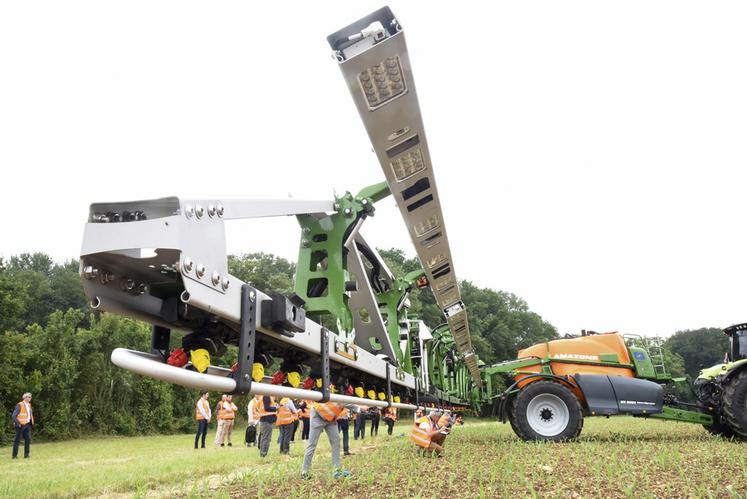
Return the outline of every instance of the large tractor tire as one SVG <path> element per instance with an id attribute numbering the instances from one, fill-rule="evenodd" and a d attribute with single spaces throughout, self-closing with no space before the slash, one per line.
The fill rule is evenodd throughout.
<path id="1" fill-rule="evenodd" d="M 710 425 L 703 425 L 704 428 L 710 433 L 717 436 L 721 436 L 725 438 L 739 437 L 728 425 L 719 422 L 715 422 Z"/>
<path id="2" fill-rule="evenodd" d="M 722 407 L 725 419 L 730 429 L 742 437 L 747 437 L 747 369 L 743 369 L 742 371 L 733 376 L 724 383 L 722 395 Z"/>
<path id="3" fill-rule="evenodd" d="M 559 383 L 552 381 L 537 381 L 530 384 L 520 391 L 511 407 L 510 422 L 515 433 L 524 440 L 564 441 L 576 438 L 581 432 L 583 425 L 583 414 L 581 406 L 576 396 L 567 388 Z"/>

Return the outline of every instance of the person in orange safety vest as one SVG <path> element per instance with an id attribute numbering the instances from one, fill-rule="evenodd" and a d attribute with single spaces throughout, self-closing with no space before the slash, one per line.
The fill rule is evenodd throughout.
<path id="1" fill-rule="evenodd" d="M 302 400 L 299 406 L 299 418 L 302 425 L 301 440 L 308 440 L 309 434 L 309 420 L 311 409 L 312 402 L 308 400 Z"/>
<path id="2" fill-rule="evenodd" d="M 212 416 L 210 406 L 208 400 L 209 392 L 203 392 L 198 400 L 196 404 L 196 418 L 198 425 L 197 433 L 195 437 L 194 448 L 198 449 L 198 441 L 201 436 L 201 447 L 205 449 L 205 442 L 208 426 Z"/>
<path id="3" fill-rule="evenodd" d="M 413 443 L 427 451 L 429 450 L 436 453 L 440 457 L 443 452 L 443 448 L 437 443 L 432 441 L 433 437 L 442 431 L 436 426 L 439 416 L 435 411 L 428 416 L 423 416 L 416 420 L 411 432 L 410 439 Z"/>
<path id="4" fill-rule="evenodd" d="M 231 437 L 235 419 L 236 411 L 238 411 L 238 407 L 232 402 L 232 395 L 227 395 L 226 400 L 222 402 L 222 412 L 218 417 L 224 420 L 221 438 L 221 447 L 226 443 L 230 446 L 232 446 Z"/>
<path id="5" fill-rule="evenodd" d="M 12 419 L 14 423 L 16 433 L 13 445 L 12 454 L 13 459 L 17 458 L 18 451 L 21 437 L 24 439 L 24 458 L 30 458 L 31 429 L 35 423 L 31 402 L 32 398 L 32 394 L 27 392 L 23 394 L 21 401 L 17 403 L 12 414 Z"/>
<path id="6" fill-rule="evenodd" d="M 286 397 L 282 397 L 278 406 L 276 417 L 276 426 L 278 426 L 280 431 L 280 454 L 288 454 L 289 452 L 292 429 L 293 431 L 294 415 L 298 412 L 292 400 Z"/>
<path id="7" fill-rule="evenodd" d="M 337 418 L 342 412 L 346 408 L 351 411 L 357 410 L 356 405 L 344 404 L 329 401 L 324 403 L 320 402 L 315 403 L 312 409 L 310 419 L 310 431 L 308 443 L 305 451 L 301 475 L 302 479 L 306 479 L 310 477 L 309 473 L 316 448 L 321 434 L 325 432 L 329 440 L 331 448 L 331 456 L 334 469 L 333 477 L 338 478 L 345 478 L 351 475 L 349 471 L 341 469 L 340 458 L 340 439 L 338 427 Z M 330 391 L 335 394 L 336 390 L 334 385 L 330 385 Z"/>
<path id="8" fill-rule="evenodd" d="M 384 421 L 387 426 L 387 434 L 391 436 L 393 432 L 394 423 L 396 422 L 397 418 L 397 409 L 394 407 L 391 407 L 382 409 L 382 416 Z"/>
<path id="9" fill-rule="evenodd" d="M 261 457 L 265 457 L 268 453 L 272 437 L 273 428 L 277 418 L 278 407 L 274 397 L 265 395 L 263 396 L 258 406 L 260 419 L 259 440 L 259 449 Z"/>
<path id="10" fill-rule="evenodd" d="M 217 403 L 213 413 L 215 415 L 217 423 L 216 434 L 214 442 L 215 445 L 220 445 L 223 441 L 223 429 L 225 421 L 223 417 L 224 403 L 227 399 L 227 395 L 223 394 Z"/>

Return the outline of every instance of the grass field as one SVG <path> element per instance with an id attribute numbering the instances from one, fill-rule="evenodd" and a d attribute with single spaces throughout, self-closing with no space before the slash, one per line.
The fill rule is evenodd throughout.
<path id="1" fill-rule="evenodd" d="M 710 437 L 700 426 L 629 418 L 587 419 L 580 440 L 563 444 L 524 443 L 515 438 L 508 426 L 486 421 L 469 421 L 447 438 L 445 458 L 419 458 L 406 437 L 407 427 L 398 425 L 392 438 L 384 432 L 363 442 L 350 440 L 354 456 L 344 458 L 343 464 L 354 473 L 352 478 L 336 480 L 331 477 L 329 449 L 324 437 L 313 466 L 313 480 L 301 481 L 299 476 L 304 444 L 298 441 L 291 446 L 291 456 L 279 456 L 275 444 L 266 460 L 261 460 L 255 448 L 248 449 L 239 444 L 244 431 L 235 432 L 235 447 L 193 450 L 190 435 L 95 439 L 32 445 L 32 459 L 12 461 L 7 447 L 0 450 L 0 496 L 87 497 L 91 496 L 148 497 L 190 496 L 243 497 L 506 497 L 510 496 L 609 497 L 747 497 L 747 444 Z"/>

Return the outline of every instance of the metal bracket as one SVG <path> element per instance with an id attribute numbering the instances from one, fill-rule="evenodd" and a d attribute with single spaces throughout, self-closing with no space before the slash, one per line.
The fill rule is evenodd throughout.
<path id="1" fill-rule="evenodd" d="M 254 355 L 256 339 L 257 293 L 255 289 L 247 284 L 241 286 L 241 302 L 240 306 L 241 314 L 238 345 L 239 349 L 238 368 L 235 375 L 236 389 L 231 393 L 238 394 L 245 394 L 250 391 L 252 383 L 251 373 L 254 360 Z"/>
<path id="2" fill-rule="evenodd" d="M 326 328 L 322 327 L 320 331 L 320 337 L 321 341 L 320 345 L 321 363 L 321 370 L 322 388 L 321 386 L 322 399 L 319 401 L 323 403 L 329 401 L 330 393 L 330 371 L 329 348 L 329 332 Z"/>
<path id="3" fill-rule="evenodd" d="M 386 365 L 386 397 L 388 405 L 388 407 L 391 407 L 392 403 L 391 388 L 390 365 Z"/>
<path id="4" fill-rule="evenodd" d="M 151 353 L 160 357 L 164 363 L 169 356 L 170 340 L 170 329 L 159 325 L 153 325 L 152 329 L 151 348 Z"/>
<path id="5" fill-rule="evenodd" d="M 416 404 L 415 402 L 416 407 L 419 407 L 420 406 L 419 401 L 419 387 L 420 383 L 418 378 L 416 378 L 415 381 L 415 398 Z"/>

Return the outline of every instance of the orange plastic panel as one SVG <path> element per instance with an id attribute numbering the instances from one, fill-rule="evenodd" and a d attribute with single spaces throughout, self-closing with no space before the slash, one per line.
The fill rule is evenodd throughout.
<path id="1" fill-rule="evenodd" d="M 622 336 L 616 333 L 608 333 L 597 335 L 566 339 L 561 339 L 535 345 L 519 351 L 518 358 L 529 357 L 533 356 L 543 358 L 549 355 L 551 359 L 580 361 L 601 362 L 601 354 L 617 354 L 620 363 L 631 364 L 630 358 Z M 558 362 L 551 362 L 551 367 L 554 374 L 560 376 L 571 376 L 578 373 L 587 374 L 634 377 L 634 371 L 628 368 L 612 367 L 583 364 Z M 523 371 L 541 372 L 540 364 L 520 369 Z M 516 375 L 517 382 L 528 375 Z M 520 383 L 519 387 L 523 388 L 528 383 L 536 380 L 536 378 L 526 383 Z M 582 399 L 581 393 L 577 391 L 577 396 Z"/>

